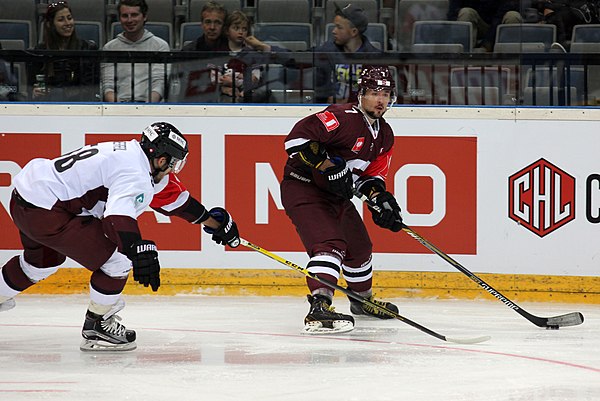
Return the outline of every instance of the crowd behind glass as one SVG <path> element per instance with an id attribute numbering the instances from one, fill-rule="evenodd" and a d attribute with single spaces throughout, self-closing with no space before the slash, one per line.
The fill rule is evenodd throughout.
<path id="1" fill-rule="evenodd" d="M 384 64 L 392 67 L 397 82 L 399 103 L 410 104 L 513 105 L 518 104 L 595 105 L 599 62 L 593 54 L 600 51 L 600 28 L 598 17 L 598 1 L 496 1 L 447 0 L 441 9 L 432 2 L 412 0 L 413 6 L 405 6 L 402 20 L 396 10 L 403 2 L 379 0 L 381 8 L 388 6 L 395 18 L 372 20 L 359 2 L 335 1 L 331 19 L 317 35 L 321 40 L 303 40 L 300 29 L 310 24 L 256 24 L 243 10 L 228 10 L 219 2 L 205 1 L 197 23 L 188 22 L 177 36 L 160 30 L 165 26 L 150 22 L 152 13 L 145 0 L 121 0 L 116 3 L 117 17 L 107 41 L 98 43 L 77 29 L 76 17 L 67 1 L 49 2 L 41 17 L 39 43 L 21 50 L 4 39 L 0 25 L 0 55 L 0 101 L 66 102 L 173 103 L 330 103 L 356 100 L 356 80 L 364 64 Z M 518 27 L 518 39 L 501 44 L 501 28 Z M 574 32 L 586 32 L 582 28 L 590 28 L 591 36 L 584 44 L 575 43 Z M 551 33 L 550 39 L 530 39 L 537 35 L 540 27 Z M 195 33 L 195 37 L 183 36 L 183 31 Z"/>

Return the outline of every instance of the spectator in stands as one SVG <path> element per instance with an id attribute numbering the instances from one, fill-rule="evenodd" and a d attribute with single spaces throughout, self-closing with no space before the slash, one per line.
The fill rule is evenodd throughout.
<path id="1" fill-rule="evenodd" d="M 542 24 L 543 23 L 556 25 L 557 43 L 552 43 L 552 48 L 560 51 L 565 52 L 570 48 L 570 43 L 574 26 L 581 24 L 598 24 L 600 20 L 597 12 L 599 11 L 594 1 L 568 0 L 546 0 L 538 2 L 538 9 L 541 9 L 543 16 Z"/>
<path id="2" fill-rule="evenodd" d="M 477 48 L 488 52 L 492 51 L 495 43 L 496 29 L 499 24 L 523 23 L 523 19 L 519 11 L 520 7 L 519 0 L 449 0 L 448 20 L 453 21 L 463 21 L 470 22 L 473 27 L 473 49 Z"/>
<path id="3" fill-rule="evenodd" d="M 201 14 L 201 25 L 203 29 L 203 34 L 195 41 L 183 46 L 182 51 L 228 51 L 228 41 L 224 34 L 223 26 L 227 17 L 227 11 L 220 3 L 209 1 L 202 7 Z"/>
<path id="4" fill-rule="evenodd" d="M 264 102 L 268 100 L 269 94 L 261 83 L 261 65 L 268 63 L 270 58 L 268 54 L 272 52 L 280 53 L 290 51 L 279 47 L 270 45 L 261 41 L 250 33 L 251 26 L 249 18 L 241 11 L 236 10 L 227 16 L 224 26 L 224 34 L 228 41 L 229 55 L 236 57 L 225 64 L 219 76 L 219 82 L 222 95 L 228 96 L 220 100 L 231 102 L 233 96 L 235 102 L 249 101 L 255 102 Z M 244 86 L 251 88 L 251 96 L 244 92 Z"/>
<path id="5" fill-rule="evenodd" d="M 226 40 L 227 39 L 229 54 L 235 57 L 239 56 L 243 51 L 247 53 L 250 44 L 254 44 L 249 49 L 264 49 L 270 52 L 270 47 L 252 36 L 248 36 L 250 28 L 250 22 L 247 16 L 243 12 L 236 10 L 227 16 L 223 29 Z M 218 80 L 221 90 L 221 94 L 227 96 L 221 101 L 227 101 L 231 102 L 231 98 L 235 96 L 235 102 L 242 102 L 244 94 L 243 90 L 244 76 L 246 64 L 235 61 L 240 60 L 236 58 L 225 64 L 219 74 Z M 253 67 L 249 77 L 251 81 L 252 86 L 256 85 L 260 79 L 260 68 Z"/>
<path id="6" fill-rule="evenodd" d="M 113 63 L 103 63 L 102 68 L 102 83 L 105 102 L 157 102 L 162 101 L 165 93 L 165 65 L 159 61 L 154 63 L 149 68 L 149 63 L 136 63 L 132 69 L 131 63 L 117 63 L 116 89 L 115 85 L 115 70 Z M 147 20 L 148 6 L 145 0 L 120 0 L 118 6 L 119 19 L 124 31 L 115 38 L 107 43 L 103 49 L 107 51 L 145 51 L 166 52 L 170 51 L 168 43 L 145 29 L 145 24 Z M 131 92 L 133 79 L 133 93 Z"/>
<path id="7" fill-rule="evenodd" d="M 90 101 L 99 101 L 98 87 L 99 79 L 98 69 L 95 63 L 86 58 L 64 58 L 56 57 L 50 61 L 42 63 L 33 63 L 29 71 L 29 81 L 33 82 L 32 99 L 36 101 L 63 101 L 67 102 Z M 75 23 L 70 6 L 64 0 L 50 3 L 44 16 L 43 27 L 43 42 L 36 45 L 34 49 L 51 50 L 99 50 L 96 42 L 79 39 L 75 31 Z"/>
<path id="8" fill-rule="evenodd" d="M 315 85 L 315 102 L 320 103 L 343 103 L 356 101 L 358 88 L 357 81 L 362 69 L 362 64 L 349 62 L 345 55 L 355 53 L 372 53 L 381 54 L 380 50 L 373 46 L 364 34 L 368 25 L 368 19 L 363 9 L 349 4 L 343 8 L 339 8 L 336 3 L 336 10 L 334 20 L 333 39 L 323 44 L 315 49 L 316 80 Z"/>

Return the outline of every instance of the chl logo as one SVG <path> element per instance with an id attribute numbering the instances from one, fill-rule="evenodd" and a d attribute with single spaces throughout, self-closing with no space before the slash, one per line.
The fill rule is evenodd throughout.
<path id="1" fill-rule="evenodd" d="M 518 223 L 539 236 L 543 237 L 571 221 L 575 218 L 575 178 L 546 160 L 542 158 L 509 177 L 509 217 Z"/>

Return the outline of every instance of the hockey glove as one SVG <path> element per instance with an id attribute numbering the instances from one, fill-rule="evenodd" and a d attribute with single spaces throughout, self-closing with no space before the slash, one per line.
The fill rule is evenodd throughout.
<path id="1" fill-rule="evenodd" d="M 401 209 L 393 195 L 389 191 L 384 191 L 372 197 L 371 199 L 378 207 L 380 211 L 370 208 L 373 220 L 378 226 L 388 229 L 394 232 L 398 232 L 402 229 L 403 225 L 401 214 Z"/>
<path id="2" fill-rule="evenodd" d="M 330 159 L 335 165 L 326 169 L 323 173 L 326 177 L 329 191 L 344 198 L 349 200 L 353 198 L 353 182 L 352 175 L 344 159 L 335 156 L 334 158 Z"/>
<path id="3" fill-rule="evenodd" d="M 220 207 L 215 207 L 210 210 L 209 213 L 213 218 L 222 224 L 216 229 L 205 226 L 203 227 L 204 231 L 212 235 L 212 240 L 219 244 L 224 245 L 226 244 L 234 248 L 240 245 L 240 241 L 239 234 L 236 223 L 233 220 L 228 212 L 224 209 Z"/>
<path id="4" fill-rule="evenodd" d="M 133 268 L 133 276 L 135 281 L 147 287 L 150 285 L 153 291 L 157 291 L 160 286 L 160 266 L 159 264 L 157 248 L 154 242 L 149 240 L 138 240 L 133 243 L 127 255 L 132 262 Z"/>

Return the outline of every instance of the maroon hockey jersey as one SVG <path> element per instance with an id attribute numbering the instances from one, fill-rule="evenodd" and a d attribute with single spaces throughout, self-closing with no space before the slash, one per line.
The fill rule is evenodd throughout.
<path id="1" fill-rule="evenodd" d="M 354 102 L 346 104 L 332 105 L 321 112 L 307 116 L 298 122 L 285 139 L 285 149 L 291 157 L 287 161 L 284 171 L 285 179 L 293 178 L 307 182 L 311 181 L 322 188 L 327 188 L 323 175 L 316 170 L 309 167 L 298 158 L 293 156 L 308 142 L 315 141 L 325 145 L 329 157 L 340 157 L 344 159 L 352 172 L 354 181 L 362 181 L 369 177 L 377 177 L 385 182 L 389 170 L 394 140 L 394 134 L 389 124 L 381 117 L 370 127 L 367 120 Z"/>

